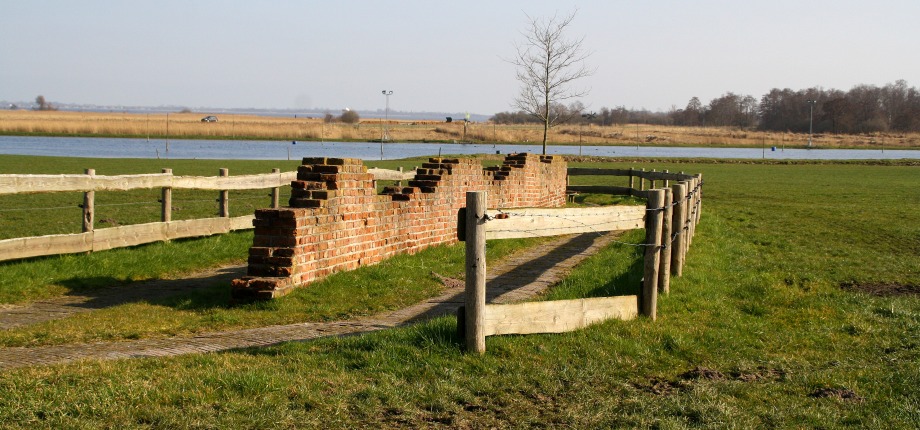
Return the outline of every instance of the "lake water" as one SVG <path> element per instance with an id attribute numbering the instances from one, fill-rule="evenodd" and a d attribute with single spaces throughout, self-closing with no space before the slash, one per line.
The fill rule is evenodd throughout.
<path id="1" fill-rule="evenodd" d="M 504 154 L 520 152 L 542 153 L 541 145 L 413 143 L 388 143 L 382 144 L 363 142 L 319 142 L 200 140 L 156 140 L 107 138 L 32 137 L 0 136 L 0 154 L 105 158 L 217 159 L 240 159 L 295 160 L 305 157 L 325 157 L 358 158 L 366 160 L 392 159 L 443 154 Z M 644 146 L 551 146 L 547 147 L 547 154 L 624 157 L 680 157 L 685 158 L 770 159 L 920 159 L 920 150 L 785 149 L 686 147 Z"/>

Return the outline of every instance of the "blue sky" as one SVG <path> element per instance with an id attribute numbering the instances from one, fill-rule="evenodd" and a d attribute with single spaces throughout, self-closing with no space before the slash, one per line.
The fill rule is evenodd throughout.
<path id="1" fill-rule="evenodd" d="M 492 113 L 511 109 L 511 102 L 518 89 L 513 66 L 502 59 L 511 57 L 528 15 L 539 17 L 579 10 L 569 35 L 583 38 L 596 73 L 579 84 L 592 90 L 582 101 L 591 108 L 622 106 L 655 110 L 684 106 L 693 95 L 706 102 L 728 91 L 759 97 L 774 87 L 799 89 L 816 86 L 846 90 L 859 83 L 882 85 L 905 78 L 911 86 L 920 86 L 920 24 L 920 1 L 785 1 L 447 1 L 86 1 L 0 0 L 0 100 L 28 101 L 40 94 L 53 102 L 147 106 L 170 105 L 233 108 L 313 108 L 373 110 L 384 107 L 383 89 L 394 91 L 389 102 L 393 110 Z"/>

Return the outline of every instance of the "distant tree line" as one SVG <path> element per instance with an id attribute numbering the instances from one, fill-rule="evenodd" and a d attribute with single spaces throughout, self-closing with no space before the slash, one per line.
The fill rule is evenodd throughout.
<path id="1" fill-rule="evenodd" d="M 601 108 L 593 117 L 579 114 L 588 112 L 578 101 L 568 106 L 556 105 L 551 108 L 567 113 L 574 123 L 590 123 L 600 125 L 622 125 L 630 123 L 689 126 L 722 126 L 759 129 L 769 131 L 809 132 L 810 109 L 812 108 L 814 132 L 824 133 L 920 132 L 920 90 L 909 86 L 904 79 L 881 87 L 862 84 L 845 91 L 817 87 L 795 91 L 791 89 L 772 89 L 758 100 L 750 95 L 740 95 L 729 92 L 704 104 L 696 97 L 691 98 L 684 108 L 673 108 L 667 112 L 627 109 L 623 107 Z M 504 124 L 540 123 L 538 119 L 521 111 L 499 113 L 490 118 L 493 122 Z"/>

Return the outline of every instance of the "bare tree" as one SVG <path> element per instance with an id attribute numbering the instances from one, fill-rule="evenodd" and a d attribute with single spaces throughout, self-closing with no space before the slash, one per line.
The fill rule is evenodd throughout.
<path id="1" fill-rule="evenodd" d="M 548 20 L 528 17 L 528 28 L 521 33 L 524 38 L 523 42 L 516 45 L 517 54 L 510 62 L 517 67 L 516 79 L 522 84 L 519 95 L 514 99 L 514 106 L 540 120 L 544 125 L 543 142 L 543 154 L 546 154 L 546 145 L 548 130 L 555 125 L 564 122 L 581 113 L 561 115 L 564 110 L 553 109 L 554 105 L 558 105 L 567 100 L 582 97 L 588 94 L 588 89 L 571 89 L 571 84 L 578 79 L 592 75 L 595 71 L 586 67 L 585 60 L 592 54 L 583 50 L 583 38 L 574 40 L 566 38 L 566 31 L 576 15 L 577 10 L 564 17 L 554 16 Z"/>
<path id="2" fill-rule="evenodd" d="M 51 104 L 47 102 L 44 96 L 42 95 L 38 95 L 35 102 L 38 105 L 37 110 L 43 111 L 48 110 L 53 110 L 53 108 Z"/>

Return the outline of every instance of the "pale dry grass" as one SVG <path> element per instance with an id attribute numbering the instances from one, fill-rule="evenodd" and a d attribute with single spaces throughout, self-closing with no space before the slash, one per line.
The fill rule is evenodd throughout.
<path id="1" fill-rule="evenodd" d="M 430 121 L 391 121 L 387 124 L 378 119 L 365 119 L 358 124 L 324 123 L 320 118 L 301 118 L 222 114 L 217 123 L 203 123 L 199 120 L 208 113 L 173 113 L 165 114 L 96 113 L 92 112 L 0 111 L 0 133 L 25 134 L 85 135 L 151 137 L 174 137 L 235 138 L 281 140 L 343 140 L 366 141 L 380 139 L 385 125 L 392 141 L 471 141 L 509 143 L 533 143 L 542 141 L 542 128 L 538 125 L 500 125 L 489 123 L 474 123 Z M 592 125 L 565 125 L 551 129 L 549 142 L 563 144 L 660 145 L 802 147 L 808 144 L 808 134 L 767 132 L 715 127 L 687 127 L 627 124 L 603 127 Z M 920 147 L 920 133 L 876 133 L 867 135 L 846 135 L 814 134 L 813 145 L 817 147 L 888 148 L 907 148 Z"/>

